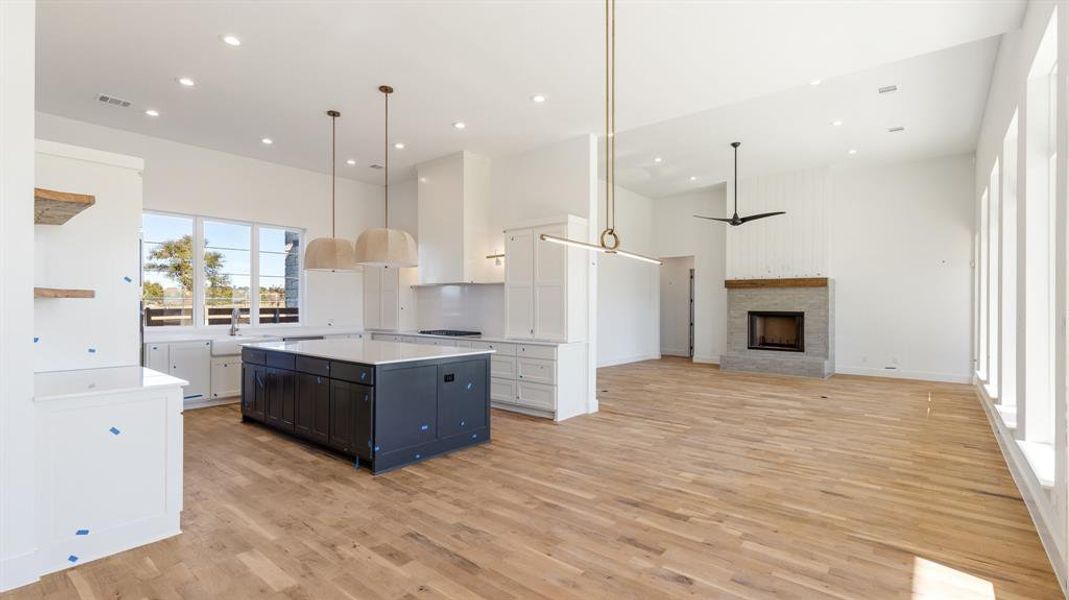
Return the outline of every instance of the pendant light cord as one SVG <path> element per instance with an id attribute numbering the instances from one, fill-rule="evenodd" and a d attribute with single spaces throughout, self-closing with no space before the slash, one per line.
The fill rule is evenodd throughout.
<path id="1" fill-rule="evenodd" d="M 332 239 L 336 237 L 336 201 L 335 197 L 336 191 L 336 119 L 338 115 L 337 111 L 329 111 L 328 113 L 331 117 L 331 124 L 332 134 L 331 139 L 332 147 L 331 151 L 332 163 L 332 179 L 331 183 L 332 209 Z"/>
<path id="2" fill-rule="evenodd" d="M 384 187 L 384 226 L 388 228 L 389 195 L 388 188 L 389 160 L 389 92 L 384 92 Z"/>
<path id="3" fill-rule="evenodd" d="M 737 155 L 738 149 L 738 145 L 733 145 L 734 153 L 734 214 L 737 215 L 738 213 L 737 209 L 738 187 L 738 160 Z"/>

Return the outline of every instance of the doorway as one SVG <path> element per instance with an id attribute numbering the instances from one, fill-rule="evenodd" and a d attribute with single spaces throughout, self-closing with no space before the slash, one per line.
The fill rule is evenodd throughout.
<path id="1" fill-rule="evenodd" d="M 663 264 L 660 270 L 660 350 L 662 355 L 677 356 L 692 358 L 694 351 L 694 293 L 695 289 L 694 262 L 693 256 L 663 258 Z"/>

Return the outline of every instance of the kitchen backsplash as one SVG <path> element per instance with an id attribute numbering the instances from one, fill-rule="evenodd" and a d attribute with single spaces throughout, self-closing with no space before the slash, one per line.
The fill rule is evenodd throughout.
<path id="1" fill-rule="evenodd" d="M 490 336 L 499 336 L 503 334 L 505 321 L 504 304 L 504 285 L 447 285 L 445 286 L 422 287 L 416 289 L 417 313 L 418 329 L 452 329 L 475 330 Z"/>

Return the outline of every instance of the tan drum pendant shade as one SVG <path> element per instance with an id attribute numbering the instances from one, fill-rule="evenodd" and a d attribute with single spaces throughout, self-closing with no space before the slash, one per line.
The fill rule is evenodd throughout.
<path id="1" fill-rule="evenodd" d="M 329 110 L 326 114 L 331 117 L 332 139 L 332 184 L 331 193 L 332 211 L 331 222 L 332 228 L 331 237 L 325 237 L 317 238 L 311 241 L 305 251 L 304 262 L 304 269 L 316 271 L 353 271 L 357 270 L 353 246 L 349 240 L 335 237 L 335 198 L 336 178 L 335 174 L 336 162 L 335 142 L 336 136 L 336 118 L 340 116 L 339 111 Z"/>
<path id="2" fill-rule="evenodd" d="M 418 253 L 415 241 L 409 233 L 403 230 L 388 228 L 388 221 L 389 129 L 389 111 L 388 106 L 389 96 L 394 91 L 392 87 L 385 85 L 378 87 L 384 96 L 385 118 L 384 159 L 384 179 L 385 227 L 365 230 L 356 241 L 355 248 L 356 262 L 362 265 L 397 267 L 413 267 L 418 265 Z"/>

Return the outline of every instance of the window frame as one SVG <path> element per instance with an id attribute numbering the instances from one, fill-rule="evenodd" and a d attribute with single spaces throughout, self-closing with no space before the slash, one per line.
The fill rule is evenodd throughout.
<path id="1" fill-rule="evenodd" d="M 204 268 L 204 221 L 250 227 L 250 311 L 248 324 L 242 324 L 241 328 L 284 329 L 304 326 L 306 303 L 306 279 L 303 267 L 298 270 L 298 308 L 297 323 L 259 323 L 260 297 L 259 288 L 260 266 L 260 227 L 280 229 L 298 232 L 300 241 L 298 245 L 298 264 L 303 266 L 306 241 L 306 229 L 301 227 L 262 222 L 256 222 L 205 215 L 196 215 L 167 210 L 145 209 L 141 213 L 191 219 L 193 223 L 193 269 L 194 273 L 192 294 L 193 302 L 192 319 L 193 325 L 165 325 L 146 328 L 147 331 L 172 332 L 203 330 L 214 331 L 230 327 L 226 324 L 210 325 L 206 323 L 206 276 Z M 140 274 L 143 282 L 144 262 L 140 266 Z"/>

